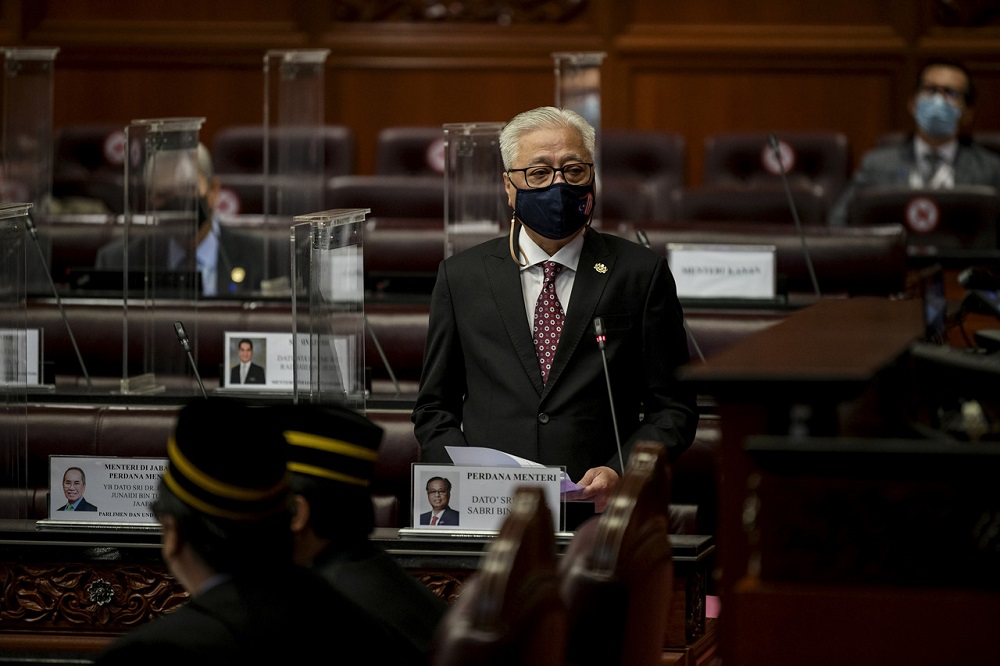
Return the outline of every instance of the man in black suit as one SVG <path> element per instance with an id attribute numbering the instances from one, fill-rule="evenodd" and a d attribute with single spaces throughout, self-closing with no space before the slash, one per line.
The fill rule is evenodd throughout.
<path id="1" fill-rule="evenodd" d="M 148 665 L 211 664 L 275 664 L 288 662 L 292 654 L 310 655 L 329 654 L 332 645 L 345 654 L 364 655 L 365 663 L 416 664 L 396 634 L 388 631 L 383 623 L 327 583 L 319 574 L 293 564 L 290 481 L 287 444 L 274 410 L 230 400 L 197 399 L 183 406 L 167 446 L 168 461 L 152 508 L 162 527 L 162 560 L 191 597 L 181 608 L 138 626 L 114 641 L 98 658 L 96 664 Z"/>
<path id="2" fill-rule="evenodd" d="M 86 500 L 84 496 L 86 488 L 86 477 L 84 471 L 78 467 L 69 467 L 64 473 L 62 482 L 64 495 L 68 503 L 56 510 L 59 511 L 98 511 L 97 507 Z"/>
<path id="3" fill-rule="evenodd" d="M 959 63 L 932 60 L 921 69 L 908 108 L 915 121 L 915 131 L 901 141 L 875 148 L 864 155 L 860 166 L 831 210 L 828 222 L 832 227 L 849 224 L 849 207 L 855 192 L 866 187 L 891 185 L 919 189 L 949 189 L 959 185 L 985 185 L 1000 189 L 1000 156 L 962 135 L 971 124 L 976 96 L 974 83 L 967 69 Z"/>
<path id="4" fill-rule="evenodd" d="M 296 562 L 312 567 L 340 591 L 405 637 L 416 658 L 427 658 L 434 631 L 448 607 L 446 602 L 398 564 L 370 538 L 375 522 L 370 485 L 374 477 L 383 430 L 362 415 L 342 406 L 297 405 L 289 407 L 283 429 L 289 445 L 289 457 L 295 511 L 292 521 Z"/>
<path id="5" fill-rule="evenodd" d="M 514 213 L 509 238 L 491 240 L 447 258 L 440 266 L 433 292 L 421 385 L 412 417 L 424 462 L 450 462 L 445 446 L 480 446 L 493 448 L 549 466 L 565 466 L 569 476 L 583 486 L 576 499 L 593 500 L 595 509 L 602 512 L 622 473 L 613 423 L 617 421 L 625 461 L 636 440 L 665 442 L 674 457 L 691 445 L 699 418 L 694 394 L 676 380 L 675 371 L 689 360 L 682 313 L 675 284 L 664 257 L 629 240 L 595 231 L 589 224 L 596 196 L 593 169 L 595 129 L 573 111 L 543 107 L 515 116 L 500 133 L 500 147 L 505 169 L 502 178 Z M 616 417 L 612 419 L 608 388 L 594 326 L 595 317 L 603 319 L 607 363 Z M 543 264 L 555 261 L 554 293 Z M 543 323 L 547 318 L 558 316 L 562 323 Z M 558 342 L 550 333 L 560 330 Z"/>
<path id="6" fill-rule="evenodd" d="M 241 384 L 255 384 L 262 385 L 266 383 L 265 369 L 260 365 L 252 362 L 253 350 L 253 342 L 247 338 L 239 340 L 238 347 L 238 351 L 240 362 L 231 368 L 230 383 L 234 385 Z"/>
<path id="7" fill-rule="evenodd" d="M 175 193 L 178 210 L 191 213 L 192 226 L 174 223 L 153 230 L 133 229 L 134 236 L 129 242 L 129 266 L 134 269 L 199 270 L 203 296 L 237 296 L 260 291 L 267 252 L 266 242 L 259 236 L 222 225 L 215 212 L 215 205 L 221 190 L 221 182 L 215 175 L 209 150 L 201 143 L 192 157 L 189 150 L 163 154 L 149 180 L 155 180 L 157 193 Z M 99 248 L 94 267 L 101 269 L 122 268 L 124 260 L 124 238 L 118 238 Z M 187 185 L 194 183 L 196 190 L 197 210 L 187 211 L 193 199 L 185 194 Z M 160 207 L 166 211 L 172 207 L 162 201 Z"/>
<path id="8" fill-rule="evenodd" d="M 450 507 L 450 499 L 452 487 L 450 480 L 436 475 L 427 481 L 426 488 L 429 504 L 433 509 L 420 515 L 420 525 L 427 525 L 458 526 L 460 515 L 458 511 Z"/>

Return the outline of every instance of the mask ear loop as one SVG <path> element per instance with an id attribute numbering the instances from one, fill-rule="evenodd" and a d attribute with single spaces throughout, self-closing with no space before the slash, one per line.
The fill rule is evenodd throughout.
<path id="1" fill-rule="evenodd" d="M 527 265 L 527 260 L 518 244 L 517 253 L 515 253 L 514 244 L 514 234 L 516 215 L 512 214 L 510 222 L 509 241 L 509 245 L 510 255 L 515 262 L 519 267 L 523 267 Z M 521 263 L 518 258 L 518 254 L 524 257 L 524 263 Z"/>

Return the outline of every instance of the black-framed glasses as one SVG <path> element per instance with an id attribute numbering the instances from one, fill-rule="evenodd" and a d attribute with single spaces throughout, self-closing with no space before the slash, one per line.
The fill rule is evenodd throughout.
<path id="1" fill-rule="evenodd" d="M 446 490 L 428 490 L 427 493 L 429 495 L 445 495 L 449 494 L 450 491 Z"/>
<path id="2" fill-rule="evenodd" d="M 922 95 L 931 96 L 936 94 L 940 94 L 951 103 L 955 104 L 965 101 L 966 91 L 948 86 L 944 86 L 927 83 L 923 83 L 918 87 L 918 92 Z"/>
<path id="3" fill-rule="evenodd" d="M 522 173 L 527 186 L 532 189 L 548 187 L 553 181 L 557 172 L 562 173 L 565 182 L 572 185 L 585 185 L 592 181 L 594 170 L 594 163 L 568 163 L 560 168 L 544 165 L 540 165 L 519 169 L 508 169 L 508 174 L 515 172 Z"/>

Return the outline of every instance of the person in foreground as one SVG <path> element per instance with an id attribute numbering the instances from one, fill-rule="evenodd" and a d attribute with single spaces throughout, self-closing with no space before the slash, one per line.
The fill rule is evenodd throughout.
<path id="1" fill-rule="evenodd" d="M 401 567 L 370 538 L 375 522 L 370 490 L 383 432 L 380 427 L 348 408 L 331 406 L 291 406 L 283 430 L 289 445 L 289 469 L 293 473 L 294 515 L 292 519 L 295 559 L 298 564 L 312 567 L 337 589 L 403 636 L 412 651 L 412 664 L 426 661 L 435 628 L 448 607 L 445 601 Z"/>
<path id="2" fill-rule="evenodd" d="M 595 131 L 578 113 L 544 106 L 515 116 L 500 133 L 504 184 L 513 213 L 509 237 L 492 240 L 449 257 L 441 263 L 433 291 L 421 384 L 412 417 L 424 462 L 450 463 L 445 447 L 470 445 L 497 449 L 550 466 L 565 466 L 569 477 L 583 486 L 574 499 L 593 500 L 595 511 L 602 512 L 622 473 L 601 352 L 595 337 L 595 318 L 600 316 L 605 331 L 607 364 L 624 461 L 637 439 L 664 442 L 675 457 L 692 444 L 698 420 L 695 394 L 676 380 L 675 371 L 689 360 L 682 313 L 672 275 L 663 256 L 627 239 L 598 232 L 589 226 L 595 202 L 594 155 Z M 554 294 L 544 276 L 555 271 Z"/>
<path id="3" fill-rule="evenodd" d="M 292 564 L 290 475 L 287 470 L 287 444 L 270 411 L 228 400 L 196 400 L 181 409 L 168 449 L 168 463 L 152 508 L 162 526 L 162 556 L 168 568 L 192 598 L 183 606 L 118 638 L 97 658 L 97 664 L 223 664 L 286 663 L 300 655 L 329 654 L 332 646 L 371 658 L 370 663 L 409 663 L 400 645 L 383 625 L 326 583 L 319 575 Z"/>
<path id="4" fill-rule="evenodd" d="M 932 61 L 921 69 L 908 109 L 915 122 L 915 131 L 901 142 L 876 148 L 864 155 L 860 166 L 831 210 L 828 221 L 831 226 L 847 225 L 851 200 L 858 189 L 883 185 L 898 185 L 918 189 L 947 189 L 964 185 L 987 185 L 1000 189 L 1000 156 L 963 135 L 972 121 L 976 90 L 969 72 L 961 64 L 943 61 Z"/>

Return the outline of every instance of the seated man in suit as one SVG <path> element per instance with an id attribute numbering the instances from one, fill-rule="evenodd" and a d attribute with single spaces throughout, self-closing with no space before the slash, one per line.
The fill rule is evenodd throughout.
<path id="1" fill-rule="evenodd" d="M 455 526 L 459 525 L 460 513 L 450 507 L 450 501 L 452 486 L 451 481 L 443 477 L 435 476 L 428 480 L 426 487 L 427 496 L 432 510 L 420 515 L 420 525 L 446 525 Z"/>
<path id="2" fill-rule="evenodd" d="M 426 659 L 436 627 L 448 607 L 444 600 L 400 566 L 383 550 L 369 539 L 375 525 L 370 487 L 384 430 L 361 415 L 345 407 L 302 405 L 288 408 L 288 417 L 283 427 L 289 446 L 289 469 L 291 473 L 295 515 L 292 520 L 296 561 L 319 572 L 336 588 L 401 634 L 410 645 L 416 659 Z"/>
<path id="3" fill-rule="evenodd" d="M 259 291 L 266 259 L 266 241 L 251 233 L 234 230 L 221 224 L 215 212 L 215 204 L 222 186 L 215 175 L 210 154 L 204 144 L 198 144 L 194 166 L 190 164 L 189 155 L 183 151 L 164 153 L 149 180 L 159 182 L 158 191 L 167 192 L 183 187 L 186 182 L 197 182 L 197 226 L 194 252 L 189 251 L 193 240 L 171 230 L 165 234 L 153 237 L 143 230 L 133 230 L 134 237 L 129 243 L 129 266 L 134 269 L 153 268 L 171 270 L 186 270 L 196 268 L 201 273 L 202 296 L 230 296 Z M 106 244 L 97 251 L 96 267 L 100 269 L 121 268 L 124 261 L 124 240 L 120 238 Z M 188 202 L 183 196 L 178 198 L 181 211 Z M 148 254 L 152 266 L 144 266 Z M 152 246 L 146 246 L 150 238 L 154 238 Z"/>
<path id="4" fill-rule="evenodd" d="M 957 185 L 988 185 L 1000 190 L 1000 156 L 961 135 L 971 123 L 976 95 L 974 83 L 967 69 L 958 63 L 934 61 L 924 66 L 919 75 L 914 93 L 909 103 L 909 110 L 915 121 L 915 132 L 900 143 L 875 148 L 864 155 L 860 166 L 831 210 L 828 222 L 830 226 L 843 226 L 847 224 L 850 203 L 855 191 L 861 188 L 880 185 L 899 185 L 919 189 L 934 189 L 951 188 Z"/>

